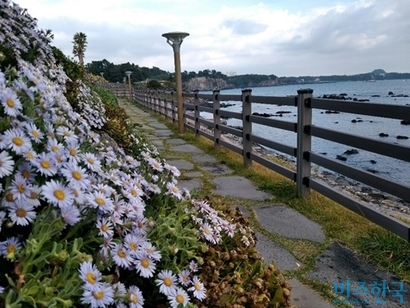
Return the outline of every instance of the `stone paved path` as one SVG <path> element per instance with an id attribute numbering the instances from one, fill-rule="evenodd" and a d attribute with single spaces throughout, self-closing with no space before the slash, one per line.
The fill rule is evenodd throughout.
<path id="1" fill-rule="evenodd" d="M 271 195 L 259 190 L 246 178 L 234 175 L 232 170 L 212 156 L 206 154 L 198 148 L 175 136 L 172 131 L 163 124 L 135 105 L 121 100 L 119 105 L 124 108 L 133 121 L 142 125 L 139 129 L 143 131 L 160 152 L 168 148 L 167 155 L 162 155 L 168 163 L 180 169 L 183 179 L 177 184 L 181 187 L 185 187 L 190 190 L 194 189 L 201 190 L 204 177 L 210 178 L 214 187 L 213 194 L 236 199 L 241 210 L 245 217 L 251 215 L 248 209 L 239 203 L 251 200 L 258 203 L 252 208 L 254 217 L 258 219 L 260 225 L 266 232 L 262 233 L 256 232 L 258 240 L 257 247 L 267 263 L 275 262 L 285 275 L 288 271 L 297 271 L 303 264 L 279 244 L 271 240 L 266 234 L 278 235 L 286 238 L 310 241 L 314 243 L 327 243 L 325 234 L 319 225 L 283 204 L 275 204 Z M 378 269 L 378 275 L 374 276 L 375 267 L 367 264 L 365 260 L 356 255 L 347 248 L 338 243 L 330 243 L 326 251 L 317 259 L 315 269 L 306 275 L 310 278 L 333 286 L 333 282 L 340 283 L 349 279 L 371 283 L 378 278 L 383 278 L 389 281 L 397 281 L 397 278 Z M 325 300 L 316 292 L 296 279 L 289 280 L 293 287 L 291 293 L 293 306 L 301 308 L 322 308 L 335 307 L 336 305 Z M 397 299 L 389 297 L 387 303 L 380 307 L 406 307 L 406 304 L 400 306 Z M 410 286 L 406 285 L 408 292 L 405 296 L 405 301 L 410 307 Z M 374 307 L 371 305 L 353 305 L 357 307 Z M 354 272 L 360 272 L 358 276 L 353 275 Z"/>

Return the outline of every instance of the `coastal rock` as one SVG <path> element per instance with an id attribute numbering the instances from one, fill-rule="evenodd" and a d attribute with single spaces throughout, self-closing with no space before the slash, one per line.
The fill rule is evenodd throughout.
<path id="1" fill-rule="evenodd" d="M 340 114 L 340 112 L 339 111 L 327 110 L 324 112 L 327 114 Z"/>
<path id="2" fill-rule="evenodd" d="M 338 156 L 337 154 L 336 159 L 343 161 L 347 161 L 347 158 L 343 156 L 339 155 Z"/>
<path id="3" fill-rule="evenodd" d="M 370 160 L 370 163 L 374 164 L 378 163 L 374 160 Z"/>
<path id="4" fill-rule="evenodd" d="M 410 125 L 410 121 L 403 120 L 399 123 L 402 125 Z"/>
<path id="5" fill-rule="evenodd" d="M 406 140 L 410 138 L 408 136 L 399 135 L 396 137 L 397 139 Z"/>
<path id="6" fill-rule="evenodd" d="M 192 78 L 183 84 L 184 88 L 185 91 L 204 90 L 208 90 L 208 91 L 216 89 L 224 89 L 229 88 L 229 86 L 227 82 L 223 79 L 219 78 L 201 77 L 194 77 L 196 78 Z"/>
<path id="7" fill-rule="evenodd" d="M 263 113 L 253 112 L 252 115 L 264 117 L 271 117 L 272 115 L 273 114 Z"/>
<path id="8" fill-rule="evenodd" d="M 379 136 L 382 137 L 389 137 L 389 134 L 384 133 L 380 133 Z"/>
<path id="9" fill-rule="evenodd" d="M 344 152 L 344 154 L 348 155 L 352 155 L 360 153 L 359 152 L 359 151 L 355 149 L 351 149 Z"/>
<path id="10" fill-rule="evenodd" d="M 390 92 L 389 90 L 388 95 L 394 95 L 394 94 L 391 90 Z"/>
<path id="11" fill-rule="evenodd" d="M 284 114 L 293 113 L 291 111 L 277 111 L 276 114 Z"/>

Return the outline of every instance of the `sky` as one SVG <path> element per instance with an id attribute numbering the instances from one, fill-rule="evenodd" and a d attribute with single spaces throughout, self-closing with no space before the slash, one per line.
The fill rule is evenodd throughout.
<path id="1" fill-rule="evenodd" d="M 72 56 L 72 40 L 76 32 L 86 33 L 88 44 L 85 55 L 85 62 L 107 60 L 115 64 L 130 62 L 140 66 L 155 67 L 174 73 L 174 62 L 173 51 L 161 34 L 176 31 L 189 33 L 182 43 L 180 53 L 182 71 L 216 70 L 226 74 L 273 74 L 281 77 L 288 76 L 350 75 L 369 72 L 380 68 L 388 72 L 410 72 L 410 9 L 409 0 L 271 0 L 260 1 L 238 0 L 64 0 L 14 0 L 32 16 L 38 19 L 38 26 L 42 29 L 51 29 L 54 34 L 53 44 L 67 55 Z"/>

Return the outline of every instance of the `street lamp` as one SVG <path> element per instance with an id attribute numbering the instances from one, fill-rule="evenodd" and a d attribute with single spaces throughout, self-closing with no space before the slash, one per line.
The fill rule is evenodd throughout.
<path id="1" fill-rule="evenodd" d="M 104 72 L 100 72 L 100 74 L 103 78 L 104 76 Z"/>
<path id="2" fill-rule="evenodd" d="M 132 100 L 132 96 L 131 83 L 130 76 L 132 73 L 132 71 L 125 71 L 125 73 L 128 79 L 129 89 L 129 95 L 131 100 Z"/>
<path id="3" fill-rule="evenodd" d="M 166 38 L 169 45 L 173 48 L 174 54 L 175 76 L 176 83 L 177 101 L 178 121 L 179 133 L 182 134 L 184 133 L 183 112 L 182 89 L 181 67 L 180 62 L 180 47 L 182 43 L 183 39 L 189 35 L 189 33 L 181 32 L 170 32 L 161 35 Z"/>

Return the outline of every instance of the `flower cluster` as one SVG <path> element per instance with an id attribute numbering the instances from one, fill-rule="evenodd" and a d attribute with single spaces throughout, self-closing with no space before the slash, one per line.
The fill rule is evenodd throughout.
<path id="1" fill-rule="evenodd" d="M 146 281 L 151 281 L 172 307 L 189 304 L 190 295 L 199 300 L 206 298 L 205 287 L 195 273 L 199 268 L 193 250 L 201 246 L 197 239 L 205 239 L 212 243 L 220 243 L 222 231 L 233 237 L 236 227 L 218 216 L 217 212 L 204 202 L 193 202 L 191 207 L 180 206 L 201 226 L 195 230 L 188 230 L 191 226 L 185 222 L 172 227 L 165 222 L 164 209 L 190 198 L 189 193 L 178 188 L 179 170 L 159 158 L 157 150 L 134 134 L 129 136 L 133 143 L 144 150 L 132 156 L 121 148 L 109 146 L 93 128 L 101 128 L 105 122 L 103 102 L 81 81 L 77 81 L 79 109 L 74 110 L 65 96 L 68 78 L 61 66 L 57 65 L 50 45 L 50 34 L 37 30 L 36 21 L 17 5 L 5 0 L 0 0 L 0 132 L 0 255 L 8 265 L 0 271 L 0 297 L 9 292 L 14 295 L 8 297 L 20 303 L 32 298 L 31 283 L 42 284 L 34 272 L 37 265 L 47 262 L 50 276 L 43 279 L 54 284 L 40 292 L 43 304 L 60 301 L 67 306 L 81 304 L 70 302 L 73 296 L 92 307 L 107 307 L 114 304 L 118 307 L 142 307 L 147 300 L 143 292 Z M 176 254 L 182 250 L 178 265 L 163 259 L 163 254 Z M 173 249 L 164 245 L 169 238 L 181 240 Z M 77 274 L 72 286 L 65 285 L 64 277 L 71 277 Z M 66 288 L 59 298 L 53 294 L 58 287 Z M 16 284 L 9 279 L 11 273 L 20 276 Z M 167 218 L 177 223 L 181 216 L 176 214 Z M 57 274 L 62 267 L 62 274 Z"/>

